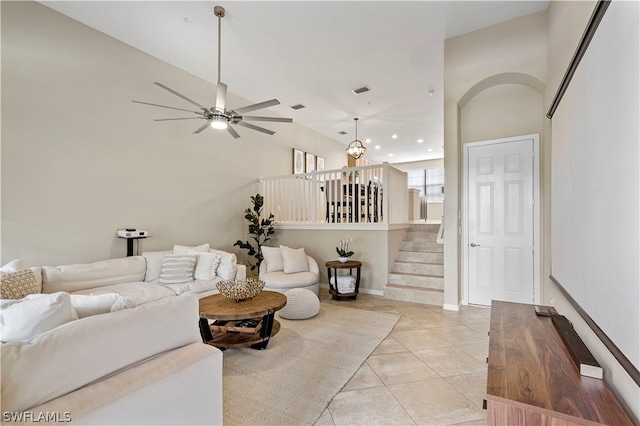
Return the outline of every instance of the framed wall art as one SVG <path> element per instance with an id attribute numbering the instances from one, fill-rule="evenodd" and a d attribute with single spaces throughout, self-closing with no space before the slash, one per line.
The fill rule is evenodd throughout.
<path id="1" fill-rule="evenodd" d="M 305 170 L 305 172 L 313 172 L 315 169 L 315 155 L 310 153 L 306 153 Z"/>
<path id="2" fill-rule="evenodd" d="M 323 171 L 325 170 L 324 159 L 323 157 L 317 156 L 316 157 L 316 170 L 319 171 Z"/>
<path id="3" fill-rule="evenodd" d="M 301 174 L 305 172 L 305 159 L 304 152 L 300 150 L 294 148 L 293 151 L 293 174 Z"/>

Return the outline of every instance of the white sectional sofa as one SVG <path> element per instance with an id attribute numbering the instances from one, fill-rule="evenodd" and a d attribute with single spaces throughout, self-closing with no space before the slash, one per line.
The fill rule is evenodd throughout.
<path id="1" fill-rule="evenodd" d="M 2 422 L 45 423 L 43 419 L 75 424 L 222 424 L 222 351 L 202 343 L 199 328 L 198 299 L 217 292 L 215 282 L 223 279 L 246 278 L 246 267 L 237 264 L 235 255 L 218 251 L 220 272 L 206 280 L 195 280 L 185 283 L 163 284 L 161 277 L 165 256 L 186 250 L 177 245 L 172 251 L 144 253 L 140 256 L 105 260 L 94 263 L 30 268 L 43 292 L 17 300 L 2 300 L 0 310 Z M 205 250 L 200 246 L 201 253 L 209 253 L 208 244 Z"/>

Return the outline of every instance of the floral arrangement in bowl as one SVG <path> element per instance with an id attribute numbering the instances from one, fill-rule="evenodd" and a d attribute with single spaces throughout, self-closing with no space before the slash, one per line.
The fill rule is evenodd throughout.
<path id="1" fill-rule="evenodd" d="M 215 284 L 221 294 L 226 297 L 240 302 L 241 301 L 250 299 L 259 294 L 264 289 L 265 282 L 254 278 L 248 278 L 244 280 L 234 280 L 220 281 Z"/>
<path id="2" fill-rule="evenodd" d="M 339 256 L 338 260 L 342 263 L 344 263 L 355 253 L 349 250 L 349 243 L 353 242 L 352 238 L 348 236 L 342 238 L 338 241 L 339 245 L 336 249 L 337 253 Z"/>

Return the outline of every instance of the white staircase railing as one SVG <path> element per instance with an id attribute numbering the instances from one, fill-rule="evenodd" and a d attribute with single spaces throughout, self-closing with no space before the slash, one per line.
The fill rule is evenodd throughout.
<path id="1" fill-rule="evenodd" d="M 406 223 L 408 219 L 408 206 L 407 173 L 394 168 L 387 163 L 380 165 L 364 166 L 273 177 L 260 178 L 261 192 L 265 199 L 264 210 L 274 214 L 276 222 L 309 224 L 328 223 L 380 223 L 385 224 Z"/>

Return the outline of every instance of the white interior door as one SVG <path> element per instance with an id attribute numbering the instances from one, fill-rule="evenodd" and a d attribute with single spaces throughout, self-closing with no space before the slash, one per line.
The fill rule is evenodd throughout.
<path id="1" fill-rule="evenodd" d="M 535 201 L 538 187 L 534 164 L 538 138 L 525 137 L 482 143 L 468 144 L 466 148 L 467 170 L 467 222 L 465 240 L 468 289 L 468 303 L 490 306 L 492 299 L 534 304 L 537 287 L 535 282 L 537 263 L 535 249 L 536 220 Z"/>

